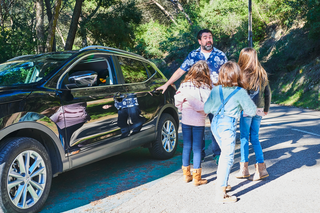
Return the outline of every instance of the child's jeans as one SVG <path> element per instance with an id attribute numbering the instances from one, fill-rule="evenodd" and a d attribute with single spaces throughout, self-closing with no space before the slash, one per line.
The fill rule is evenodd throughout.
<path id="1" fill-rule="evenodd" d="M 182 165 L 186 167 L 190 165 L 190 154 L 192 149 L 193 151 L 193 169 L 197 169 L 201 168 L 201 158 L 202 144 L 204 133 L 205 126 L 193 126 L 182 124 L 183 142 Z"/>
<path id="2" fill-rule="evenodd" d="M 220 147 L 221 151 L 218 167 L 217 174 L 217 187 L 226 187 L 228 184 L 229 174 L 234 161 L 235 142 L 236 134 L 236 123 L 237 119 L 235 118 L 224 115 L 218 115 L 213 118 L 211 125 L 211 130 L 216 139 L 216 140 Z"/>
<path id="3" fill-rule="evenodd" d="M 256 163 L 264 163 L 264 160 L 262 148 L 259 139 L 259 130 L 262 117 L 257 115 L 253 117 L 247 116 L 248 117 L 243 117 L 243 113 L 241 113 L 240 124 L 240 131 L 241 151 L 241 162 L 248 162 L 249 148 L 249 134 L 250 136 L 250 141 L 253 147 L 255 153 L 256 159 Z"/>

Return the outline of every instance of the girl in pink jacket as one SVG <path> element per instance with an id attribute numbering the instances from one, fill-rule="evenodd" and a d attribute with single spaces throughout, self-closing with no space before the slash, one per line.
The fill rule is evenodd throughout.
<path id="1" fill-rule="evenodd" d="M 189 182 L 193 180 L 194 185 L 198 186 L 207 183 L 207 180 L 201 178 L 201 158 L 202 142 L 204 135 L 206 113 L 204 113 L 204 105 L 209 95 L 212 88 L 212 85 L 210 77 L 210 72 L 206 61 L 199 61 L 193 65 L 182 82 L 175 96 L 175 106 L 181 111 L 182 115 L 181 121 L 182 125 L 183 141 L 182 166 L 183 173 L 185 182 Z M 191 148 L 193 151 L 193 176 L 191 176 L 190 167 L 190 160 Z"/>

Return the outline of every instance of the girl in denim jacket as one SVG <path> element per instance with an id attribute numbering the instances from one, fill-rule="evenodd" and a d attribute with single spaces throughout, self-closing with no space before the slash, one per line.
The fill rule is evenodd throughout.
<path id="1" fill-rule="evenodd" d="M 239 66 L 234 62 L 229 61 L 222 66 L 219 71 L 219 79 L 212 91 L 204 106 L 205 113 L 210 113 L 215 114 L 211 124 L 211 130 L 221 149 L 221 153 L 218 166 L 217 173 L 216 193 L 215 202 L 218 203 L 225 203 L 236 202 L 237 198 L 234 196 L 230 196 L 226 193 L 230 171 L 234 161 L 235 142 L 236 132 L 236 124 L 237 120 L 240 116 L 241 111 L 245 111 L 245 113 L 251 116 L 255 115 L 256 111 L 256 106 L 250 98 L 246 90 L 240 87 L 246 88 L 246 86 L 241 75 Z"/>
<path id="2" fill-rule="evenodd" d="M 257 52 L 252 48 L 245 48 L 241 50 L 239 58 L 238 63 L 248 85 L 247 89 L 251 99 L 253 100 L 257 107 L 257 113 L 253 116 L 249 116 L 244 113 L 241 114 L 240 123 L 240 134 L 241 150 L 240 171 L 236 174 L 236 178 L 248 178 L 250 175 L 248 169 L 249 141 L 249 137 L 254 150 L 256 159 L 255 170 L 252 180 L 260 180 L 269 176 L 268 172 L 267 172 L 261 145 L 259 139 L 259 130 L 261 121 L 263 116 L 267 115 L 270 106 L 271 98 L 271 92 L 270 87 L 268 81 L 268 77 L 266 72 L 261 65 L 258 60 Z"/>
<path id="3" fill-rule="evenodd" d="M 182 115 L 181 121 L 182 125 L 183 141 L 182 166 L 183 173 L 185 182 L 189 182 L 193 180 L 194 185 L 198 186 L 207 183 L 207 180 L 201 178 L 201 161 L 202 141 L 204 136 L 205 122 L 206 115 L 203 110 L 205 101 L 206 101 L 210 93 L 212 86 L 210 78 L 210 72 L 206 61 L 199 61 L 191 67 L 175 95 L 175 106 L 181 111 Z M 190 159 L 191 149 L 193 149 L 193 176 L 191 176 L 190 167 Z"/>

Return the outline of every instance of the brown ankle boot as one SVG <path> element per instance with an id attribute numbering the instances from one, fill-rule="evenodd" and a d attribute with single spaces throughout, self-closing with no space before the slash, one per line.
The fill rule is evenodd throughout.
<path id="1" fill-rule="evenodd" d="M 196 186 L 203 185 L 201 184 L 206 184 L 207 182 L 207 180 L 205 179 L 201 179 L 201 173 L 202 169 L 200 168 L 198 169 L 193 169 L 193 184 Z"/>
<path id="2" fill-rule="evenodd" d="M 246 178 L 250 177 L 250 175 L 248 169 L 248 162 L 240 162 L 240 170 L 235 176 L 235 177 L 240 179 L 241 178 Z"/>
<path id="3" fill-rule="evenodd" d="M 192 177 L 190 170 L 190 165 L 186 167 L 182 166 L 183 173 L 184 177 L 184 181 L 187 183 L 191 181 L 192 181 L 193 178 Z"/>
<path id="4" fill-rule="evenodd" d="M 265 163 L 259 163 L 255 164 L 255 173 L 252 179 L 254 181 L 260 180 L 269 176 L 268 172 L 267 172 Z"/>
<path id="5" fill-rule="evenodd" d="M 233 203 L 237 201 L 237 197 L 235 196 L 231 196 L 226 193 L 226 188 L 228 187 L 221 187 L 217 189 L 216 194 L 217 192 L 215 199 L 215 203 L 221 203 L 219 204 L 229 203 Z"/>

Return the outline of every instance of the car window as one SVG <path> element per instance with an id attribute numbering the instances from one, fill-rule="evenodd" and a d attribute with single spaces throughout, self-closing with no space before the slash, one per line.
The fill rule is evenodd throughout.
<path id="1" fill-rule="evenodd" d="M 106 55 L 90 55 L 82 60 L 72 67 L 72 69 L 64 76 L 62 88 L 66 88 L 65 87 L 70 89 L 73 88 L 89 87 L 96 86 L 103 86 L 117 84 L 117 79 L 114 70 L 113 64 L 110 56 Z"/>
<path id="2" fill-rule="evenodd" d="M 58 68 L 68 59 L 72 56 L 72 53 L 48 53 L 48 54 L 19 57 L 10 60 L 4 63 L 0 64 L 0 86 L 7 86 L 12 85 L 27 84 L 37 82 L 48 75 L 54 70 Z"/>
<path id="3" fill-rule="evenodd" d="M 157 79 L 163 79 L 163 76 L 152 67 L 151 64 L 147 63 L 144 63 L 147 68 L 148 75 L 150 76 L 150 77 L 154 75 L 154 78 Z"/>
<path id="4" fill-rule="evenodd" d="M 125 83 L 134 83 L 146 81 L 148 78 L 147 70 L 146 69 L 142 62 L 132 59 L 124 57 L 118 57 L 119 63 L 124 77 Z"/>

